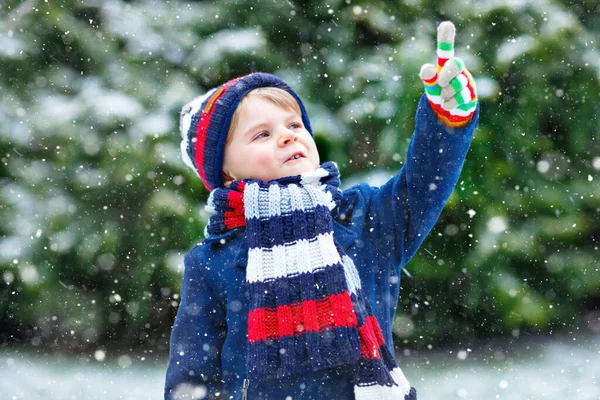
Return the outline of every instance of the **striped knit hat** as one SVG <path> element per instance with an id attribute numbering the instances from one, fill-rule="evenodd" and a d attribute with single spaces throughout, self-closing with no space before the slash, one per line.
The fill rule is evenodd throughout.
<path id="1" fill-rule="evenodd" d="M 180 132 L 182 137 L 181 146 L 182 157 L 185 163 L 196 172 L 209 191 L 223 186 L 222 174 L 225 144 L 232 116 L 241 100 L 246 94 L 255 89 L 265 87 L 276 87 L 284 90 L 294 97 L 298 104 L 301 111 L 303 123 L 308 131 L 312 134 L 310 122 L 302 101 L 298 95 L 281 79 L 273 75 L 265 73 L 254 73 L 231 80 L 186 104 L 183 108 L 180 115 Z"/>

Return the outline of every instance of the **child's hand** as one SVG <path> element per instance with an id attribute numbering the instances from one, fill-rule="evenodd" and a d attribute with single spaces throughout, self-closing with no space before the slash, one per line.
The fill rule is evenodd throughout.
<path id="1" fill-rule="evenodd" d="M 425 64 L 421 67 L 420 76 L 423 81 L 428 100 L 434 112 L 443 123 L 450 127 L 460 127 L 469 123 L 477 107 L 477 97 L 475 84 L 471 75 L 465 67 L 461 59 L 454 57 L 455 26 L 451 21 L 445 21 L 439 25 L 437 33 L 437 67 L 432 64 Z"/>

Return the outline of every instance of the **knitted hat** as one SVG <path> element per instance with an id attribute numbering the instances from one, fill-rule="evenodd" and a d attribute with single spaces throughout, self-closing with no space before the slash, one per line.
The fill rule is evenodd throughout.
<path id="1" fill-rule="evenodd" d="M 180 115 L 180 132 L 182 136 L 181 148 L 182 156 L 185 163 L 196 172 L 209 191 L 223 186 L 222 174 L 225 144 L 232 116 L 242 98 L 252 90 L 264 87 L 274 87 L 282 89 L 289 93 L 298 103 L 301 113 L 303 123 L 312 136 L 312 131 L 308 116 L 300 97 L 281 79 L 273 75 L 265 73 L 254 73 L 231 80 L 186 104 L 183 108 Z"/>

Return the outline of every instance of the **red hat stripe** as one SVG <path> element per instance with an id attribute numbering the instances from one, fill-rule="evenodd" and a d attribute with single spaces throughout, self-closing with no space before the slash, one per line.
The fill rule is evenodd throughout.
<path id="1" fill-rule="evenodd" d="M 196 137 L 196 141 L 194 145 L 194 161 L 199 173 L 200 177 L 208 189 L 212 190 L 206 178 L 203 165 L 204 163 L 204 149 L 206 141 L 206 135 L 213 113 L 216 108 L 212 106 L 226 93 L 227 89 L 237 82 L 241 78 L 237 78 L 227 83 L 219 88 L 215 92 L 207 101 L 205 106 L 201 112 L 200 120 L 197 127 L 195 137 Z"/>

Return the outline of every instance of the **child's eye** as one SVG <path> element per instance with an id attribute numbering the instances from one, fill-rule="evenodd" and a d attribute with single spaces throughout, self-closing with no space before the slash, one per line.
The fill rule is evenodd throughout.
<path id="1" fill-rule="evenodd" d="M 262 132 L 260 133 L 253 138 L 255 139 L 259 139 L 264 138 L 269 136 L 269 133 L 267 132 Z"/>
<path id="2" fill-rule="evenodd" d="M 293 122 L 295 123 L 290 124 L 289 128 L 292 129 L 297 129 L 302 128 L 302 124 L 298 122 Z"/>

